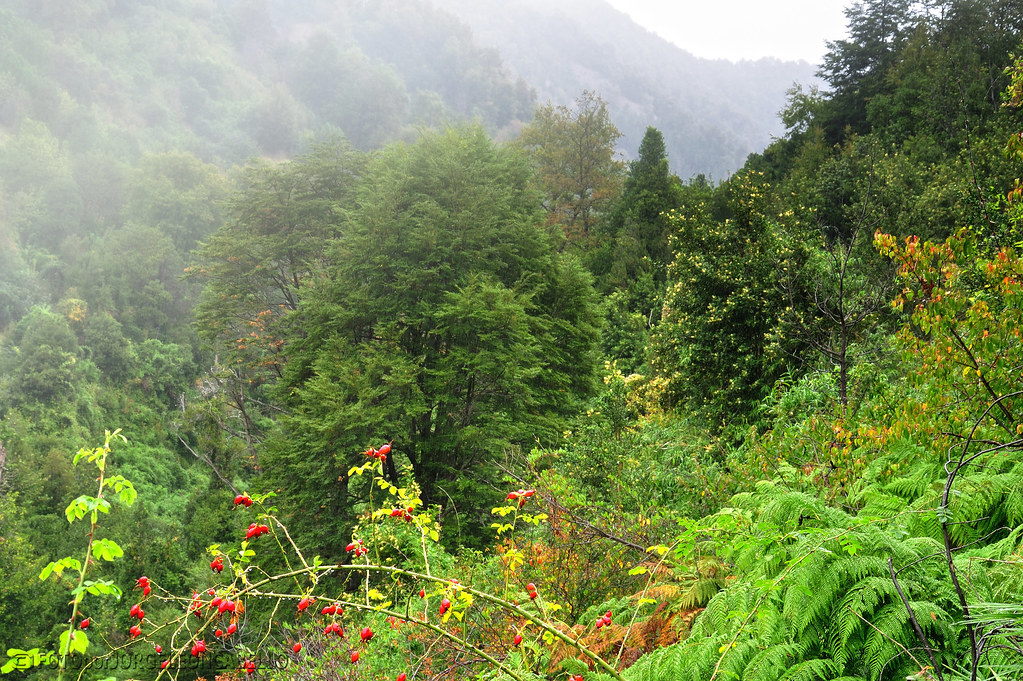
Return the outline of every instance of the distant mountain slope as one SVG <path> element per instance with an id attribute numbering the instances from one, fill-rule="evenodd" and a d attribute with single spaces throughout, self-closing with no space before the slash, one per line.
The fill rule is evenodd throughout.
<path id="1" fill-rule="evenodd" d="M 760 150 L 783 131 L 777 115 L 785 103 L 785 91 L 795 82 L 814 82 L 814 65 L 770 59 L 739 62 L 699 59 L 646 30 L 602 0 L 431 0 L 436 6 L 452 12 L 468 23 L 481 43 L 498 49 L 506 64 L 537 89 L 540 100 L 568 105 L 583 89 L 595 90 L 607 101 L 614 121 L 626 136 L 621 146 L 633 156 L 647 125 L 657 126 L 663 133 L 673 169 L 684 178 L 702 172 L 719 179 L 739 167 L 749 153 Z"/>
<path id="2" fill-rule="evenodd" d="M 113 177 L 142 154 L 179 150 L 225 166 L 255 155 L 287 158 L 302 148 L 306 137 L 341 131 L 359 148 L 372 150 L 394 139 L 414 138 L 419 128 L 477 117 L 498 137 L 509 138 L 530 115 L 538 98 L 568 104 L 585 89 L 595 90 L 608 101 L 615 122 L 626 135 L 621 148 L 633 155 L 647 125 L 656 125 L 664 134 L 674 169 L 683 176 L 703 172 L 721 179 L 780 130 L 776 116 L 791 82 L 810 78 L 810 65 L 765 61 L 737 64 L 697 59 L 639 27 L 601 0 L 259 0 L 74 0 L 7 0 L 0 9 L 0 161 L 14 148 L 6 145 L 26 132 L 24 121 L 37 121 L 71 161 L 78 185 L 97 177 Z M 18 180 L 0 175 L 0 183 L 12 192 Z"/>
<path id="3" fill-rule="evenodd" d="M 401 137 L 414 138 L 419 127 L 476 116 L 495 132 L 512 121 L 532 116 L 534 91 L 508 74 L 495 50 L 480 48 L 462 21 L 419 0 L 355 0 L 292 2 L 285 0 L 143 0 L 116 3 L 103 0 L 7 0 L 0 9 L 0 145 L 6 135 L 16 135 L 25 119 L 42 122 L 60 142 L 70 142 L 73 154 L 99 148 L 124 160 L 141 152 L 186 151 L 225 165 L 256 155 L 287 157 L 299 149 L 307 135 L 340 130 L 357 146 L 367 150 Z"/>

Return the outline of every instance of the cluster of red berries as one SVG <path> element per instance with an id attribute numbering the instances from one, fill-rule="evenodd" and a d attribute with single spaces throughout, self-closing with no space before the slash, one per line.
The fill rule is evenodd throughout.
<path id="1" fill-rule="evenodd" d="M 583 681 L 583 675 L 581 674 L 577 674 L 569 677 L 568 681 Z"/>
<path id="2" fill-rule="evenodd" d="M 324 607 L 321 611 L 321 614 L 326 615 L 343 615 L 343 608 L 336 604 L 332 604 Z"/>
<path id="3" fill-rule="evenodd" d="M 204 640 L 200 639 L 193 644 L 191 648 L 191 655 L 194 657 L 198 657 L 206 652 L 206 645 Z"/>
<path id="4" fill-rule="evenodd" d="M 357 557 L 365 555 L 368 553 L 368 549 L 364 547 L 361 540 L 356 540 L 349 543 L 346 547 L 346 552 L 353 553 Z"/>
<path id="5" fill-rule="evenodd" d="M 394 518 L 403 519 L 407 522 L 411 522 L 413 519 L 413 509 L 411 506 L 406 509 L 399 508 L 395 508 L 390 512 L 390 517 Z"/>
<path id="6" fill-rule="evenodd" d="M 241 667 L 247 675 L 251 675 L 255 673 L 256 667 L 255 663 L 251 660 L 247 660 L 242 663 Z"/>
<path id="7" fill-rule="evenodd" d="M 612 622 L 612 611 L 608 610 L 603 616 L 597 618 L 595 625 L 596 629 L 598 630 L 604 627 L 609 626 Z"/>
<path id="8" fill-rule="evenodd" d="M 365 451 L 364 455 L 371 458 L 378 458 L 381 462 L 385 461 L 391 449 L 391 443 L 386 443 L 378 449 L 371 448 Z"/>
<path id="9" fill-rule="evenodd" d="M 215 572 L 218 573 L 222 572 L 224 565 L 222 556 L 216 556 L 210 564 L 211 569 Z"/>
<path id="10" fill-rule="evenodd" d="M 523 507 L 528 499 L 535 494 L 535 490 L 525 490 L 522 489 L 508 493 L 507 500 L 518 501 L 519 508 Z"/>
<path id="11" fill-rule="evenodd" d="M 531 582 L 526 585 L 527 592 L 530 600 L 535 600 L 538 596 L 535 585 L 535 584 Z"/>
<path id="12" fill-rule="evenodd" d="M 220 603 L 216 604 L 217 609 L 219 614 L 223 614 L 226 612 L 234 613 L 235 611 L 236 613 L 237 603 L 228 599 L 222 599 Z M 211 602 L 211 606 L 214 604 Z"/>
<path id="13" fill-rule="evenodd" d="M 130 610 L 130 617 L 137 618 L 141 622 L 143 619 L 145 614 L 144 611 L 139 604 L 134 604 Z"/>
<path id="14" fill-rule="evenodd" d="M 339 638 L 344 637 L 344 633 L 341 626 L 338 622 L 333 622 L 326 626 L 323 633 L 328 636 L 332 633 L 336 634 Z"/>
<path id="15" fill-rule="evenodd" d="M 442 599 L 440 605 L 439 612 L 441 616 L 445 615 L 452 605 L 450 600 L 446 597 Z"/>
<path id="16" fill-rule="evenodd" d="M 132 639 L 137 638 L 141 633 L 141 628 L 137 625 L 133 625 L 129 630 Z"/>
<path id="17" fill-rule="evenodd" d="M 143 598 L 147 597 L 151 591 L 150 581 L 148 577 L 144 576 L 137 579 L 137 587 L 143 590 Z"/>
<path id="18" fill-rule="evenodd" d="M 252 523 L 249 527 L 246 534 L 246 539 L 251 539 L 258 536 L 269 533 L 270 529 L 267 525 Z"/>
<path id="19" fill-rule="evenodd" d="M 253 500 L 246 494 L 238 494 L 234 499 L 234 505 L 236 506 L 243 505 L 249 507 L 253 504 Z"/>

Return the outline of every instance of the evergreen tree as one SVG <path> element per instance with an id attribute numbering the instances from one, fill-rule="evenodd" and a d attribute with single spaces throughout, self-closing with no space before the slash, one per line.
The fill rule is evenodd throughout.
<path id="1" fill-rule="evenodd" d="M 624 371 L 637 370 L 643 363 L 649 328 L 659 320 L 662 294 L 667 280 L 667 266 L 671 259 L 669 212 L 681 204 L 681 191 L 678 179 L 670 173 L 662 133 L 654 127 L 648 127 L 639 148 L 638 158 L 630 163 L 621 196 L 597 231 L 597 243 L 586 255 L 586 260 L 601 289 L 610 296 L 605 303 L 607 322 L 604 341 L 604 351 L 618 361 Z"/>
<path id="2" fill-rule="evenodd" d="M 310 287 L 298 306 L 299 331 L 287 348 L 291 355 L 279 393 L 288 414 L 262 460 L 272 485 L 288 497 L 290 508 L 301 509 L 321 548 L 348 542 L 340 533 L 363 489 L 348 489 L 347 470 L 367 447 L 394 440 L 386 470 L 394 483 L 400 480 L 399 466 L 407 460 L 428 504 L 441 504 L 462 519 L 462 541 L 470 541 L 492 500 L 483 491 L 495 477 L 494 464 L 516 446 L 559 433 L 562 417 L 574 411 L 591 388 L 594 369 L 595 303 L 589 277 L 573 259 L 555 253 L 540 221 L 526 163 L 513 151 L 496 147 L 478 127 L 426 136 L 414 145 L 391 147 L 370 165 L 352 228 L 331 245 L 326 277 Z"/>

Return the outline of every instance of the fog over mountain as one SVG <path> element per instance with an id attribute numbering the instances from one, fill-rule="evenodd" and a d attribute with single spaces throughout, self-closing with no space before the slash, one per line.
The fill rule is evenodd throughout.
<path id="1" fill-rule="evenodd" d="M 647 124 L 663 131 L 673 169 L 683 177 L 703 172 L 720 179 L 741 165 L 748 153 L 759 150 L 784 131 L 777 114 L 785 105 L 785 91 L 795 83 L 815 83 L 815 67 L 805 62 L 785 62 L 774 59 L 738 62 L 698 58 L 637 25 L 627 16 L 602 0 L 432 0 L 435 5 L 459 16 L 470 25 L 478 41 L 498 49 L 506 65 L 537 89 L 540 101 L 568 104 L 582 89 L 596 90 L 608 103 L 613 119 L 625 135 L 620 145 L 629 156 L 634 155 Z"/>
<path id="2" fill-rule="evenodd" d="M 236 163 L 251 155 L 288 156 L 301 149 L 306 138 L 341 131 L 359 148 L 372 149 L 394 139 L 414 139 L 418 129 L 469 118 L 479 119 L 500 139 L 512 138 L 537 103 L 570 104 L 585 88 L 607 100 L 613 119 L 624 134 L 620 149 L 631 158 L 648 124 L 663 130 L 672 167 L 683 177 L 702 172 L 720 180 L 782 131 L 776 114 L 784 105 L 786 88 L 812 79 L 813 67 L 804 62 L 759 61 L 737 63 L 699 59 L 643 29 L 602 0 L 393 0 L 290 3 L 283 0 L 173 0 L 161 3 L 117 3 L 82 0 L 69 12 L 59 3 L 14 0 L 1 10 L 5 40 L 0 52 L 0 132 L 16 133 L 25 118 L 44 123 L 58 140 L 69 140 L 81 150 L 109 145 L 113 154 L 184 150 L 217 163 Z"/>

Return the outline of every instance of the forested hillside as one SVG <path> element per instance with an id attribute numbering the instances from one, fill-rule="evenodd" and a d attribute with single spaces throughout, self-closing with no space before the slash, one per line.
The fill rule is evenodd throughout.
<path id="1" fill-rule="evenodd" d="M 723 182 L 674 174 L 666 121 L 650 120 L 629 162 L 611 102 L 593 89 L 571 94 L 571 101 L 541 102 L 453 17 L 420 3 L 190 3 L 9 3 L 0 12 L 0 599 L 0 673 L 14 678 L 539 679 L 642 681 L 657 679 L 1004 680 L 1023 675 L 1022 264 L 1015 251 L 1023 242 L 1023 3 L 1018 0 L 867 0 L 848 7 L 848 35 L 834 39 L 819 74 L 827 88 L 794 87 L 780 116 L 786 131 Z"/>
<path id="2" fill-rule="evenodd" d="M 482 43 L 498 49 L 508 67 L 535 87 L 540 103 L 566 104 L 582 90 L 600 91 L 623 138 L 620 145 L 632 159 L 648 125 L 658 128 L 663 135 L 672 170 L 685 179 L 700 174 L 720 180 L 742 166 L 748 154 L 762 149 L 785 131 L 777 116 L 784 104 L 786 91 L 797 83 L 809 86 L 817 83 L 814 65 L 769 59 L 736 63 L 698 58 L 639 27 L 602 0 L 432 0 L 466 21 Z"/>

